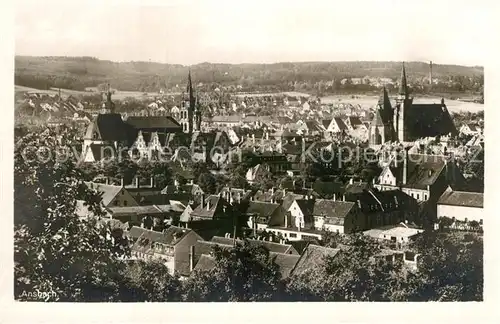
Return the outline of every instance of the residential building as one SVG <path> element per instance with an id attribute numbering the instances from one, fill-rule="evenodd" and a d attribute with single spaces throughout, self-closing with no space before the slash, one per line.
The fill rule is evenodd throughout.
<path id="1" fill-rule="evenodd" d="M 102 205 L 107 208 L 110 207 L 117 207 L 138 206 L 138 204 L 134 198 L 127 189 L 122 186 L 113 185 L 97 183 L 93 182 L 85 182 L 86 185 L 91 189 L 95 190 L 101 194 L 102 201 Z"/>
<path id="2" fill-rule="evenodd" d="M 414 227 L 404 223 L 396 225 L 390 225 L 371 229 L 363 232 L 364 235 L 380 240 L 385 240 L 393 242 L 399 244 L 400 246 L 408 244 L 411 240 L 415 238 L 424 231 L 423 229 Z"/>
<path id="3" fill-rule="evenodd" d="M 314 229 L 329 231 L 343 234 L 347 234 L 362 230 L 367 227 L 367 220 L 365 215 L 363 214 L 359 205 L 353 202 L 322 199 L 315 200 L 312 214 L 314 221 Z"/>
<path id="4" fill-rule="evenodd" d="M 133 258 L 147 260 L 160 260 L 167 266 L 171 274 L 177 273 L 182 276 L 188 276 L 190 273 L 190 257 L 191 247 L 199 241 L 204 239 L 193 230 L 172 226 L 163 232 L 159 232 L 148 230 L 143 232 L 131 248 L 131 253 Z"/>
<path id="5" fill-rule="evenodd" d="M 473 221 L 477 221 L 482 227 L 484 218 L 484 194 L 475 192 L 454 191 L 451 187 L 448 187 L 440 197 L 437 203 L 437 215 L 438 219 L 444 217 L 450 218 L 454 221 L 458 221 L 463 223 L 467 223 Z"/>
<path id="6" fill-rule="evenodd" d="M 459 187 L 463 186 L 464 178 L 453 159 L 445 156 L 420 154 L 405 154 L 400 162 L 400 157 L 394 158 L 392 162 L 388 165 L 384 167 L 379 177 L 374 180 L 374 187 L 382 191 L 387 190 L 401 189 L 404 192 L 419 201 L 424 201 L 431 200 L 436 201 L 446 189 L 449 185 Z"/>

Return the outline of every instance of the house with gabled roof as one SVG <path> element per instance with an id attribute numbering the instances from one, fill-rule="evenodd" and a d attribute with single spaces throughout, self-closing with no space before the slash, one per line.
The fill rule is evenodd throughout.
<path id="1" fill-rule="evenodd" d="M 306 248 L 302 254 L 294 267 L 291 272 L 291 276 L 299 276 L 306 273 L 310 271 L 316 271 L 318 266 L 321 266 L 325 262 L 327 258 L 332 258 L 336 257 L 340 250 L 339 248 L 331 248 L 315 245 L 310 243 Z"/>
<path id="2" fill-rule="evenodd" d="M 187 276 L 191 273 L 190 264 L 190 259 L 191 247 L 199 241 L 203 240 L 201 236 L 191 229 L 182 228 L 174 226 L 171 226 L 162 232 L 158 232 L 149 230 L 144 231 L 133 245 L 131 249 L 132 258 L 146 260 L 160 260 L 167 266 L 171 274 L 177 273 L 182 276 Z"/>
<path id="3" fill-rule="evenodd" d="M 131 194 L 129 193 L 127 189 L 122 186 L 113 185 L 91 182 L 84 182 L 90 189 L 95 190 L 101 194 L 102 200 L 102 205 L 107 208 L 108 207 L 114 207 L 125 206 L 123 207 L 132 206 L 138 206 L 138 204 Z"/>
<path id="4" fill-rule="evenodd" d="M 448 217 L 454 221 L 458 221 L 464 223 L 474 221 L 478 222 L 481 227 L 483 224 L 485 212 L 484 211 L 484 194 L 477 192 L 469 192 L 453 190 L 451 187 L 448 187 L 439 198 L 437 205 L 437 218 L 439 219 L 444 217 Z"/>
<path id="5" fill-rule="evenodd" d="M 332 134 L 338 134 L 343 133 L 348 131 L 348 127 L 340 117 L 333 117 L 330 122 L 326 128 L 326 132 Z M 323 122 L 323 125 L 325 125 L 325 122 Z"/>
<path id="6" fill-rule="evenodd" d="M 374 187 L 382 191 L 387 190 L 400 189 L 407 194 L 419 201 L 424 201 L 431 200 L 436 201 L 446 189 L 450 185 L 459 188 L 463 186 L 464 178 L 453 159 L 446 156 L 421 154 L 405 154 L 403 156 L 402 161 L 398 161 L 399 157 L 395 159 L 388 165 L 384 167 L 379 177 L 375 180 Z"/>
<path id="7" fill-rule="evenodd" d="M 259 201 L 250 201 L 245 211 L 248 218 L 248 227 L 253 228 L 257 230 L 263 230 L 270 226 L 279 225 L 286 223 L 285 212 L 281 205 L 276 203 L 265 202 Z"/>
<path id="8" fill-rule="evenodd" d="M 481 135 L 482 133 L 482 129 L 478 125 L 470 123 L 464 123 L 460 128 L 459 132 L 460 134 L 469 135 Z"/>
<path id="9" fill-rule="evenodd" d="M 365 229 L 367 221 L 366 216 L 363 214 L 359 205 L 353 202 L 323 199 L 317 199 L 314 203 L 312 214 L 314 219 L 314 227 L 319 230 L 324 230 L 344 234 L 351 233 Z"/>

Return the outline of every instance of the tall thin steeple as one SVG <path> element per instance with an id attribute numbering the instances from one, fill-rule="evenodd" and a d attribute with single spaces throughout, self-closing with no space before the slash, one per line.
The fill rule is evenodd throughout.
<path id="1" fill-rule="evenodd" d="M 402 67 L 400 83 L 399 91 L 399 95 L 405 99 L 407 99 L 409 95 L 408 90 L 406 74 L 404 62 L 403 61 Z"/>
<path id="2" fill-rule="evenodd" d="M 189 96 L 189 100 L 190 104 L 192 104 L 196 101 L 195 100 L 192 83 L 191 73 L 190 68 L 188 74 L 188 78 L 187 91 Z M 193 107 L 192 107 L 193 109 L 195 108 Z"/>

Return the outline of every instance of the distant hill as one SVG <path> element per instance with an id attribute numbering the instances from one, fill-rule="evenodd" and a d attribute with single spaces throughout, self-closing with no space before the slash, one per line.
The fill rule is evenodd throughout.
<path id="1" fill-rule="evenodd" d="M 49 89 L 53 87 L 58 87 L 75 90 L 83 90 L 87 87 L 94 87 L 102 83 L 110 82 L 115 89 L 130 91 L 157 91 L 161 88 L 184 87 L 189 67 L 196 83 L 232 85 L 243 84 L 259 86 L 289 86 L 295 82 L 307 82 L 314 83 L 322 81 L 330 81 L 347 77 L 387 77 L 395 79 L 399 77 L 402 62 L 289 62 L 270 64 L 223 64 L 203 63 L 191 66 L 145 62 L 115 62 L 88 57 L 41 57 L 15 56 L 15 84 L 40 89 Z M 483 67 L 472 67 L 453 65 L 445 65 L 433 64 L 433 76 L 437 78 L 460 77 L 481 77 L 484 73 Z M 429 64 L 422 62 L 406 62 L 407 74 L 410 80 L 429 76 Z"/>

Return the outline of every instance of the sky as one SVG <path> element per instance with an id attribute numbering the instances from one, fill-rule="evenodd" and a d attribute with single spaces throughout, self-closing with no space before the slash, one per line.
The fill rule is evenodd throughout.
<path id="1" fill-rule="evenodd" d="M 113 61 L 150 61 L 189 65 L 203 62 L 224 63 L 263 63 L 301 61 L 430 61 L 440 64 L 484 65 L 488 42 L 488 22 L 492 21 L 492 10 L 480 0 L 472 1 L 428 1 L 424 0 L 408 2 L 391 0 L 295 1 L 202 1 L 102 1 L 81 3 L 70 1 L 61 2 L 49 1 L 20 1 L 16 8 L 15 31 L 15 50 L 17 55 L 52 56 L 90 56 Z"/>

